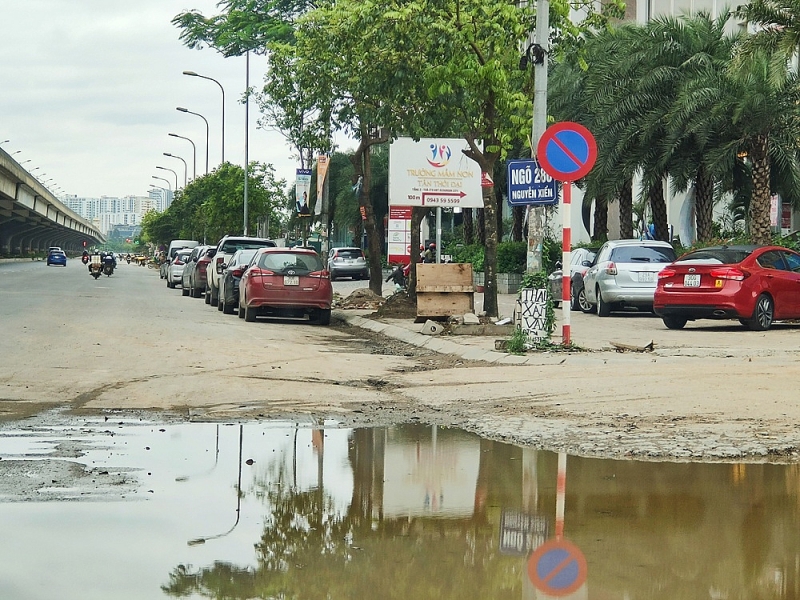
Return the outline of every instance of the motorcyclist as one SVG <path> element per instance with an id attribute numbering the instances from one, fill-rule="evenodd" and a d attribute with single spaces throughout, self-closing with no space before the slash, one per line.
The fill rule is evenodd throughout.
<path id="1" fill-rule="evenodd" d="M 88 251 L 84 249 L 82 255 L 81 259 L 83 264 L 86 265 L 89 261 L 89 255 Z"/>

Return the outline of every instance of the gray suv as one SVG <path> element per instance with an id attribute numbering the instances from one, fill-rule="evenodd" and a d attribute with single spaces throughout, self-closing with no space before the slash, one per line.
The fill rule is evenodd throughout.
<path id="1" fill-rule="evenodd" d="M 669 243 L 660 241 L 638 240 L 616 240 L 607 242 L 602 246 L 593 262 L 584 276 L 585 295 L 587 302 L 595 306 L 599 317 L 608 317 L 611 311 L 631 306 L 647 310 L 652 310 L 658 272 L 676 259 L 675 251 Z"/>

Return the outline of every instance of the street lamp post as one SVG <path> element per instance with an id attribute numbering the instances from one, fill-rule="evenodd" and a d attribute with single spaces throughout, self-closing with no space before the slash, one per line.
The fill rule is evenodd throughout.
<path id="1" fill-rule="evenodd" d="M 10 139 L 7 139 L 0 142 L 0 146 L 1 145 L 5 143 L 10 142 Z"/>
<path id="2" fill-rule="evenodd" d="M 184 166 L 184 187 L 186 187 L 187 183 L 188 171 L 188 167 L 186 162 L 182 157 L 174 155 L 170 153 L 164 152 L 163 155 L 169 157 L 175 158 L 183 162 Z"/>
<path id="3" fill-rule="evenodd" d="M 171 194 L 172 190 L 171 183 L 168 179 L 161 177 L 153 175 L 152 178 L 156 179 L 161 180 L 167 183 L 168 187 L 168 190 Z"/>
<path id="4" fill-rule="evenodd" d="M 225 144 L 225 93 L 222 84 L 217 80 L 210 77 L 198 74 L 193 71 L 183 71 L 184 76 L 185 75 L 202 78 L 212 81 L 218 85 L 222 93 L 222 133 L 221 156 L 221 163 L 225 163 L 225 156 L 224 152 Z"/>
<path id="5" fill-rule="evenodd" d="M 178 177 L 177 172 L 172 169 L 166 168 L 162 166 L 156 166 L 157 170 L 158 169 L 169 171 L 172 172 L 175 178 L 175 190 L 177 190 L 179 186 L 178 185 Z"/>
<path id="6" fill-rule="evenodd" d="M 208 170 L 209 156 L 208 158 L 209 150 L 209 125 L 207 119 L 202 115 L 198 113 L 190 111 L 183 107 L 175 107 L 178 111 L 199 116 L 205 122 L 206 128 L 206 163 L 205 174 L 208 175 Z"/>
<path id="7" fill-rule="evenodd" d="M 190 138 L 186 137 L 173 133 L 168 133 L 169 136 L 178 138 L 183 139 L 189 141 L 193 148 L 193 179 L 196 179 L 196 147 L 194 142 Z"/>

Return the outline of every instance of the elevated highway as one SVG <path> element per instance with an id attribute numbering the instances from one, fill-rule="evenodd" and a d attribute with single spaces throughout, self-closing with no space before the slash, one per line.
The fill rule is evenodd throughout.
<path id="1" fill-rule="evenodd" d="M 76 251 L 82 248 L 84 240 L 90 246 L 104 243 L 105 239 L 98 229 L 69 209 L 7 153 L 0 148 L 0 256 L 35 254 L 52 246 L 59 246 L 67 250 Z"/>

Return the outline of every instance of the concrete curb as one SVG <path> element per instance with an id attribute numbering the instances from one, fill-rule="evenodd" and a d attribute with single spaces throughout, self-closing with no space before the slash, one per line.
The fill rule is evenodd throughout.
<path id="1" fill-rule="evenodd" d="M 355 326 L 399 340 L 412 345 L 439 353 L 456 355 L 466 360 L 502 364 L 515 365 L 528 364 L 532 357 L 511 354 L 471 347 L 466 347 L 460 344 L 441 337 L 425 335 L 421 333 L 416 333 L 405 328 L 350 314 L 342 310 L 334 310 L 333 317 Z"/>
<path id="2" fill-rule="evenodd" d="M 39 258 L 10 258 L 8 259 L 0 259 L 0 263 L 6 263 L 27 262 L 35 262 L 44 260 Z"/>

